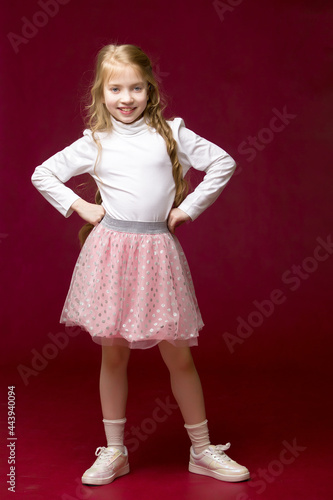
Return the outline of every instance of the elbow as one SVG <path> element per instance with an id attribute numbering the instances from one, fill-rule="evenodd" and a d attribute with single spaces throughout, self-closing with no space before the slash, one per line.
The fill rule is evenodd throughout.
<path id="1" fill-rule="evenodd" d="M 37 179 L 36 172 L 34 172 L 31 177 L 31 181 L 34 186 L 36 187 Z"/>
<path id="2" fill-rule="evenodd" d="M 36 189 L 39 184 L 41 179 L 40 176 L 39 167 L 36 167 L 36 168 L 31 177 L 31 181 L 33 185 Z"/>
<path id="3" fill-rule="evenodd" d="M 36 180 L 36 173 L 34 172 L 31 177 L 31 181 L 34 186 L 35 186 Z"/>
<path id="4" fill-rule="evenodd" d="M 221 162 L 224 172 L 225 173 L 230 176 L 234 173 L 237 167 L 237 164 L 233 157 L 232 157 L 227 153 L 222 157 L 221 158 Z"/>
<path id="5" fill-rule="evenodd" d="M 237 166 L 236 162 L 233 157 L 232 158 L 229 154 L 230 162 L 230 168 L 232 173 L 234 172 Z"/>

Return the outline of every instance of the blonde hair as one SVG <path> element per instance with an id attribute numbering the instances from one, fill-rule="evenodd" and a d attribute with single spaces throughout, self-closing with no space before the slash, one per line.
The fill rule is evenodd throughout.
<path id="1" fill-rule="evenodd" d="M 110 114 L 104 103 L 104 85 L 114 70 L 119 68 L 119 65 L 130 65 L 139 71 L 143 78 L 147 81 L 149 90 L 147 105 L 144 111 L 143 116 L 148 126 L 152 127 L 162 136 L 165 141 L 167 150 L 172 164 L 172 172 L 176 189 L 174 203 L 176 208 L 184 199 L 188 191 L 188 186 L 183 177 L 183 170 L 178 158 L 177 151 L 177 144 L 173 136 L 171 128 L 164 118 L 162 113 L 165 107 L 161 99 L 156 79 L 153 73 L 151 62 L 147 55 L 139 47 L 128 44 L 123 45 L 106 45 L 98 52 L 95 73 L 95 78 L 90 92 L 91 98 L 90 104 L 87 106 L 88 124 L 98 148 L 98 154 L 95 169 L 101 153 L 101 143 L 95 132 L 112 131 L 112 123 L 110 118 Z M 85 225 L 78 234 L 82 245 L 90 231 L 84 230 Z M 100 196 L 97 192 L 96 197 L 101 202 Z M 81 231 L 84 233 L 84 239 L 80 237 Z"/>

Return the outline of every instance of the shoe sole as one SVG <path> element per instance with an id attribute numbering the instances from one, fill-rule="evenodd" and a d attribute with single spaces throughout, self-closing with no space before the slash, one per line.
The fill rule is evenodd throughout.
<path id="1" fill-rule="evenodd" d="M 125 475 L 130 472 L 129 464 L 126 465 L 111 476 L 107 478 L 92 478 L 86 477 L 83 475 L 81 479 L 82 480 L 82 484 L 89 485 L 103 485 L 108 484 L 112 482 L 117 478 L 122 476 Z"/>
<path id="2" fill-rule="evenodd" d="M 189 471 L 193 473 L 210 477 L 220 480 L 228 482 L 238 482 L 250 479 L 250 474 L 249 472 L 237 475 L 238 476 L 232 475 L 224 475 L 220 473 L 215 472 L 200 466 L 189 463 Z"/>

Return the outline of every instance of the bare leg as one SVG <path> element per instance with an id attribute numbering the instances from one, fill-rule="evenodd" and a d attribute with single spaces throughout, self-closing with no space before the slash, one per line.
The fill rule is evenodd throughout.
<path id="1" fill-rule="evenodd" d="M 103 416 L 103 420 L 107 441 L 107 447 L 98 447 L 95 453 L 97 458 L 92 466 L 86 470 L 82 477 L 82 484 L 95 485 L 109 484 L 116 478 L 128 473 L 129 468 L 127 451 L 123 444 L 126 406 L 128 390 L 127 377 L 127 368 L 130 352 L 129 348 L 118 346 L 102 346 L 102 359 L 100 375 L 100 396 Z"/>
<path id="2" fill-rule="evenodd" d="M 100 395 L 103 419 L 114 420 L 125 418 L 128 390 L 127 371 L 127 367 L 130 354 L 130 349 L 122 346 L 102 346 L 102 359 L 100 375 Z"/>
<path id="3" fill-rule="evenodd" d="M 173 393 L 182 413 L 192 445 L 190 452 L 189 472 L 212 477 L 216 479 L 233 482 L 241 481 L 249 479 L 250 475 L 247 468 L 230 459 L 224 452 L 231 445 L 210 446 L 209 435 L 205 411 L 204 400 L 200 380 L 194 365 L 191 353 L 189 348 L 178 348 L 163 340 L 159 345 L 160 352 L 170 372 L 171 384 Z"/>
<path id="4" fill-rule="evenodd" d="M 202 422 L 206 419 L 205 406 L 202 388 L 199 376 L 195 367 L 191 352 L 189 347 L 176 347 L 166 341 L 159 342 L 160 353 L 169 370 L 170 374 L 171 386 L 173 394 L 180 408 L 183 417 L 186 424 L 193 425 Z"/>

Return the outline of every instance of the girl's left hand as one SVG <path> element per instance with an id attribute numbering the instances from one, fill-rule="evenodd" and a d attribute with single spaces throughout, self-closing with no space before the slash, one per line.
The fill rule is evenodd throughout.
<path id="1" fill-rule="evenodd" d="M 168 221 L 168 225 L 169 231 L 173 234 L 175 233 L 175 229 L 182 224 L 187 221 L 191 220 L 190 216 L 180 209 L 178 208 L 172 208 L 169 214 Z"/>

